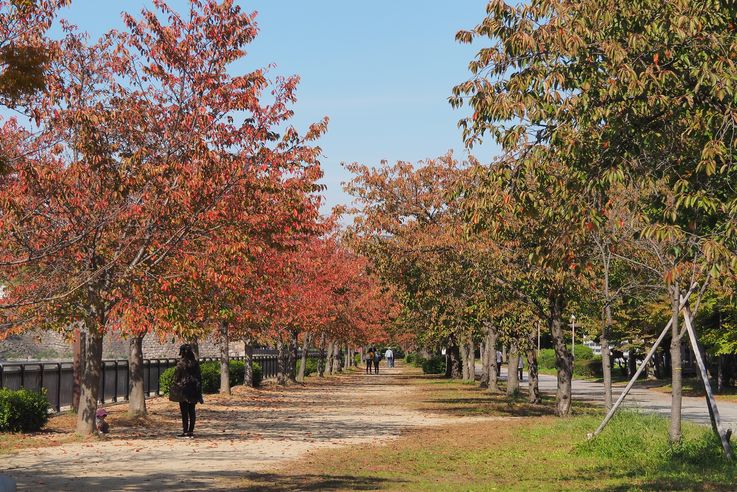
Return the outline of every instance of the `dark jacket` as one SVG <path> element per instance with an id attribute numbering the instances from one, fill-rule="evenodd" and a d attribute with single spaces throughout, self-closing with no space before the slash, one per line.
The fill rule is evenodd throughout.
<path id="1" fill-rule="evenodd" d="M 170 388 L 169 400 L 177 402 L 197 403 L 202 401 L 202 392 L 201 373 L 199 363 L 195 360 L 180 359 L 176 366 L 173 379 Z"/>

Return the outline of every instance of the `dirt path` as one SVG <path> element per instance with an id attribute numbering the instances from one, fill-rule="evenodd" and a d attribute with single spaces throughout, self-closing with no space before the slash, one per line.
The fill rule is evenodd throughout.
<path id="1" fill-rule="evenodd" d="M 0 469 L 18 480 L 18 490 L 197 490 L 223 486 L 242 477 L 244 473 L 272 469 L 316 449 L 393 439 L 405 429 L 465 422 L 480 419 L 426 415 L 401 402 L 411 401 L 418 390 L 398 368 L 376 376 L 353 375 L 310 382 L 306 385 L 282 389 L 249 390 L 239 387 L 231 397 L 211 396 L 198 410 L 197 439 L 183 440 L 173 438 L 179 427 L 177 406 L 163 399 L 152 400 L 149 405 L 150 415 L 148 427 L 125 425 L 124 406 L 111 410 L 112 434 L 106 439 L 27 450 L 2 457 Z"/>

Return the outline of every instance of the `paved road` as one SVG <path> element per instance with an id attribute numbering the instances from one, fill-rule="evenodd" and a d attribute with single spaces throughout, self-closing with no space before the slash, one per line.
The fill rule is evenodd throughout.
<path id="1" fill-rule="evenodd" d="M 629 408 L 635 408 L 643 411 L 657 413 L 666 416 L 670 416 L 670 394 L 643 388 L 634 387 L 624 401 L 624 405 Z M 684 419 L 701 424 L 711 424 L 706 403 L 705 397 L 683 397 L 682 414 Z M 582 380 L 573 380 L 573 398 L 603 405 L 604 395 L 604 387 L 602 383 Z M 737 432 L 737 403 L 721 401 L 717 401 L 717 406 L 724 426 L 732 428 Z M 540 374 L 540 391 L 551 394 L 556 393 L 557 381 L 555 376 Z M 625 385 L 616 385 L 613 389 L 613 396 L 615 402 Z M 520 386 L 527 390 L 526 373 L 525 380 Z M 502 368 L 502 378 L 506 378 L 506 368 Z"/>

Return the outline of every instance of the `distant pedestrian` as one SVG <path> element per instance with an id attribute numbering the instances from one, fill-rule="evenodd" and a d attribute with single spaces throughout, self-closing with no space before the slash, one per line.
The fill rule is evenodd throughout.
<path id="1" fill-rule="evenodd" d="M 373 347 L 370 347 L 366 356 L 366 374 L 371 374 L 372 372 L 373 365 L 374 361 L 375 351 Z"/>
<path id="2" fill-rule="evenodd" d="M 379 363 L 381 359 L 381 355 L 379 351 L 377 350 L 374 355 L 374 372 L 375 374 L 379 374 Z"/>
<path id="3" fill-rule="evenodd" d="M 501 368 L 503 355 L 501 351 L 497 350 L 496 353 L 496 358 L 497 374 L 500 378 L 501 374 Z"/>
<path id="4" fill-rule="evenodd" d="M 201 376 L 201 369 L 190 344 L 184 344 L 179 348 L 180 360 L 178 361 L 170 388 L 170 400 L 179 403 L 182 422 L 182 433 L 176 436 L 182 438 L 192 438 L 196 420 L 196 412 L 195 408 L 197 403 L 203 403 Z"/>
<path id="5" fill-rule="evenodd" d="M 523 381 L 523 372 L 524 366 L 523 357 L 519 356 L 518 359 L 518 377 L 519 381 Z"/>
<path id="6" fill-rule="evenodd" d="M 391 348 L 388 348 L 385 353 L 385 357 L 387 361 L 387 365 L 390 369 L 394 367 L 394 356 L 393 352 Z"/>

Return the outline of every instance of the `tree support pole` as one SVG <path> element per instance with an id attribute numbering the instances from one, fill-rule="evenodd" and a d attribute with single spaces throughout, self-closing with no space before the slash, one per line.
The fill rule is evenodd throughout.
<path id="1" fill-rule="evenodd" d="M 643 361 L 615 403 L 609 411 L 602 422 L 596 430 L 586 437 L 590 440 L 599 435 L 614 415 L 625 398 L 655 353 L 658 347 L 670 329 L 673 322 L 672 317 L 667 324 Z M 682 296 L 680 310 L 686 305 L 691 294 L 697 284 L 693 284 L 684 299 Z"/>
<path id="2" fill-rule="evenodd" d="M 709 412 L 713 430 L 719 438 L 723 448 L 724 454 L 727 459 L 732 460 L 733 456 L 730 443 L 731 429 L 722 429 L 719 412 L 713 394 L 703 358 L 700 350 L 698 344 L 695 331 L 692 325 L 692 317 L 689 305 L 687 299 L 681 298 L 681 302 L 685 304 L 683 308 L 685 325 L 688 332 L 690 341 L 700 372 L 706 393 L 706 401 Z"/>

